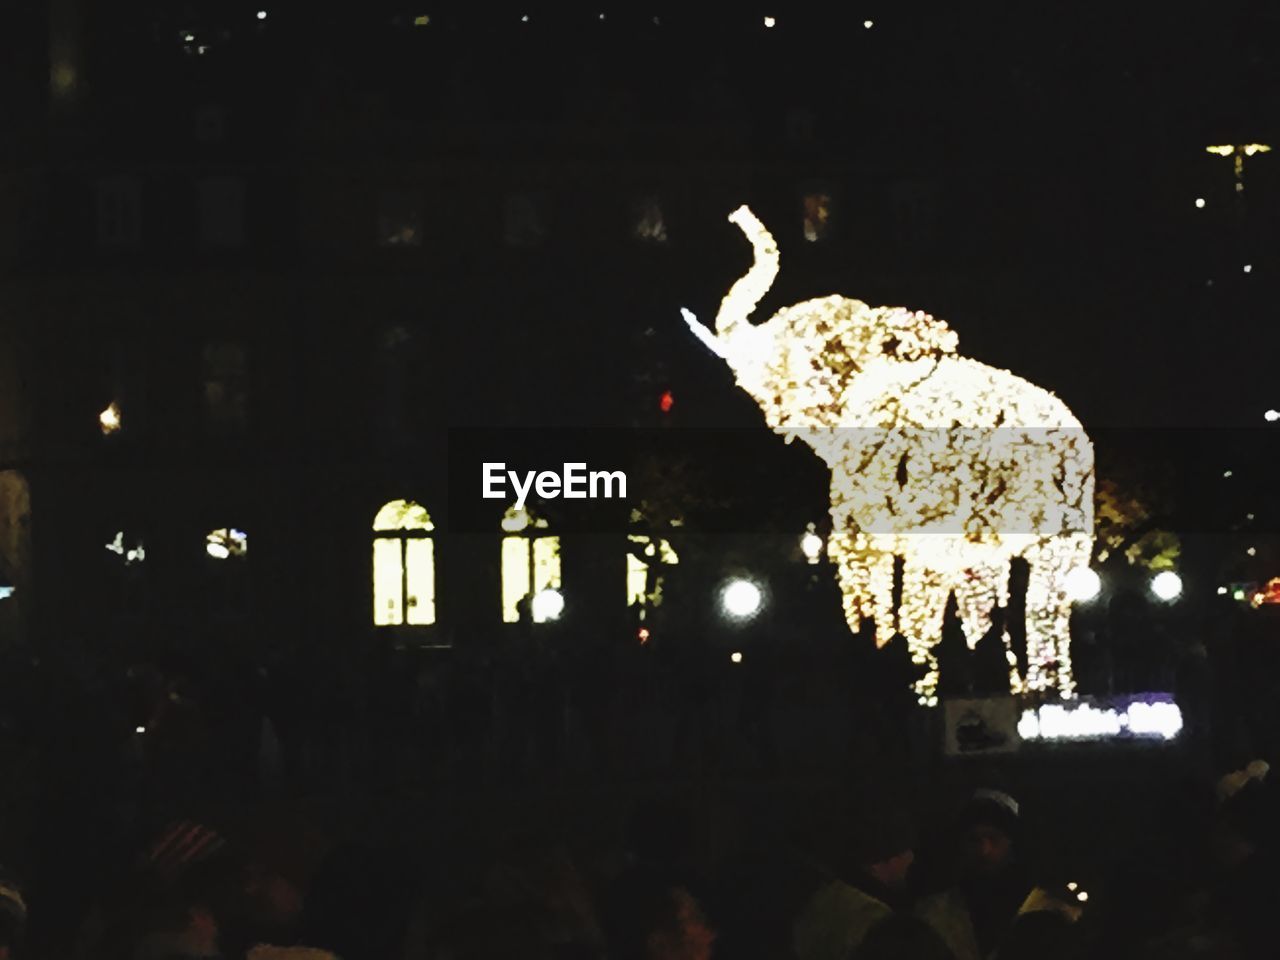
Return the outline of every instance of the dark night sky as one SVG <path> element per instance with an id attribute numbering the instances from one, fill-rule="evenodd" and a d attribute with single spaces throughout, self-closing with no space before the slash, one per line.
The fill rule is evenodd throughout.
<path id="1" fill-rule="evenodd" d="M 859 235 L 860 176 L 921 178 L 942 183 L 936 254 L 926 262 L 861 259 L 856 245 L 823 257 L 783 245 L 783 276 L 769 305 L 835 292 L 931 310 L 960 331 L 962 352 L 1017 372 L 1060 393 L 1089 424 L 1256 422 L 1275 398 L 1271 372 L 1280 337 L 1273 321 L 1280 152 L 1249 164 L 1246 224 L 1232 220 L 1230 161 L 1203 154 L 1209 142 L 1276 142 L 1280 13 L 1266 3 L 1195 4 L 1161 12 L 1111 5 L 1043 4 L 996 12 L 981 7 L 898 4 L 694 14 L 639 5 L 607 6 L 607 20 L 553 5 L 529 5 L 530 23 L 522 25 L 513 9 L 456 4 L 352 4 L 345 10 L 261 1 L 257 3 L 144 3 L 93 15 L 86 24 L 94 146 L 74 149 L 37 135 L 11 139 L 8 150 L 21 162 L 48 149 L 61 161 L 176 158 L 171 128 L 197 98 L 221 97 L 240 111 L 229 159 L 268 163 L 333 157 L 504 162 L 660 164 L 694 194 L 723 167 L 748 166 L 763 197 L 777 167 L 851 181 L 848 232 Z M 587 354 L 604 363 L 616 350 L 620 326 L 666 322 L 685 303 L 706 316 L 745 263 L 746 247 L 722 219 L 726 202 L 711 190 L 688 207 L 676 265 L 587 264 L 591 243 L 548 255 L 549 272 L 591 279 L 596 288 L 526 298 L 541 330 L 553 329 L 556 315 L 606 309 L 612 296 L 639 308 L 587 326 Z M 12 126 L 21 131 L 39 97 L 47 65 L 17 30 L 8 32 Z M 361 110 L 373 95 L 388 122 L 377 139 L 326 140 L 315 132 Z M 798 157 L 783 146 L 781 115 L 798 104 L 816 113 L 815 144 Z M 175 39 L 186 28 L 217 39 L 211 56 L 197 65 Z M 704 380 L 703 357 L 690 348 L 671 361 Z M 407 25 L 419 11 L 434 17 L 427 30 Z M 547 337 L 548 356 L 562 354 L 560 340 Z M 764 13 L 779 17 L 775 30 L 762 29 Z"/>

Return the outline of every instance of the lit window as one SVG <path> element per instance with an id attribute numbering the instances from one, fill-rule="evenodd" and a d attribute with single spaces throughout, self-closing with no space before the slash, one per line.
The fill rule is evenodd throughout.
<path id="1" fill-rule="evenodd" d="M 661 539 L 656 540 L 646 535 L 628 535 L 629 547 L 627 558 L 627 607 L 639 607 L 642 612 L 649 605 L 657 606 L 661 603 L 663 577 L 654 568 L 678 563 L 678 557 L 668 541 Z"/>
<path id="2" fill-rule="evenodd" d="M 377 237 L 379 245 L 385 247 L 419 247 L 422 241 L 421 195 L 416 191 L 393 190 L 381 192 L 379 199 Z"/>
<path id="3" fill-rule="evenodd" d="M 540 622 L 552 618 L 532 604 L 533 597 L 547 590 L 559 591 L 561 587 L 560 546 L 559 536 L 538 533 L 548 527 L 546 520 L 532 516 L 527 510 L 512 507 L 505 512 L 501 525 L 504 532 L 501 549 L 501 564 L 503 621 L 507 623 L 520 622 L 522 606 L 529 604 L 533 621 Z"/>
<path id="4" fill-rule="evenodd" d="M 506 244 L 514 246 L 530 247 L 539 245 L 546 239 L 548 231 L 548 202 L 544 193 L 517 193 L 507 196 L 504 213 L 504 235 Z"/>
<path id="5" fill-rule="evenodd" d="M 818 242 L 827 238 L 830 226 L 832 199 L 828 193 L 822 192 L 813 192 L 805 195 L 803 199 L 804 221 L 804 235 L 806 240 L 810 242 Z"/>
<path id="6" fill-rule="evenodd" d="M 101 430 L 104 436 L 112 435 L 121 429 L 122 424 L 120 407 L 117 402 L 113 401 L 99 414 L 99 422 Z"/>
<path id="7" fill-rule="evenodd" d="M 205 345 L 203 353 L 203 371 L 205 406 L 209 427 L 220 432 L 241 432 L 247 424 L 249 386 L 247 364 L 244 348 L 237 343 L 214 343 Z"/>
<path id="8" fill-rule="evenodd" d="M 141 201 L 140 181 L 136 177 L 120 176 L 100 180 L 97 186 L 97 237 L 99 245 L 106 248 L 130 248 L 138 246 L 140 239 Z"/>
<path id="9" fill-rule="evenodd" d="M 239 247 L 244 241 L 245 190 L 243 181 L 238 178 L 220 176 L 203 179 L 198 183 L 201 244 L 208 247 Z"/>
<path id="10" fill-rule="evenodd" d="M 124 531 L 117 531 L 113 539 L 105 545 L 106 549 L 119 557 L 125 566 L 130 566 L 141 563 L 147 559 L 143 542 L 135 537 L 130 537 L 127 542 Z"/>
<path id="11" fill-rule="evenodd" d="M 668 234 L 661 203 L 657 197 L 649 196 L 636 201 L 633 211 L 633 235 L 641 241 L 660 244 L 668 242 Z"/>
<path id="12" fill-rule="evenodd" d="M 215 559 L 222 560 L 247 556 L 247 535 L 244 531 L 234 528 L 219 528 L 211 531 L 206 538 L 206 554 Z"/>
<path id="13" fill-rule="evenodd" d="M 395 500 L 384 505 L 375 517 L 373 528 L 376 535 L 373 542 L 373 618 L 376 626 L 427 625 L 436 622 L 434 542 L 431 535 L 434 528 L 426 509 L 411 501 Z"/>

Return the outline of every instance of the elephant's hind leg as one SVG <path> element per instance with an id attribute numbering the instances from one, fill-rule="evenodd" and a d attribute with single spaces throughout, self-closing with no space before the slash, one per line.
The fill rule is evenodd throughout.
<path id="1" fill-rule="evenodd" d="M 1026 607 L 1026 625 L 1028 668 L 1026 688 L 1033 691 L 1055 689 L 1066 699 L 1076 696 L 1070 653 L 1070 615 L 1072 603 L 1066 591 L 1065 578 L 1072 569 L 1088 565 L 1092 543 L 1088 536 L 1075 534 L 1048 538 L 1035 545 L 1026 555 L 1030 565 Z"/>
<path id="2" fill-rule="evenodd" d="M 958 613 L 969 648 L 971 652 L 991 628 L 993 612 L 997 605 L 1007 608 L 1009 601 L 1009 587 L 1010 565 L 1006 562 L 975 566 L 962 574 L 955 588 Z M 1022 681 L 1008 629 L 1003 629 L 1002 636 L 1006 658 L 1009 668 L 1011 693 L 1021 693 Z"/>

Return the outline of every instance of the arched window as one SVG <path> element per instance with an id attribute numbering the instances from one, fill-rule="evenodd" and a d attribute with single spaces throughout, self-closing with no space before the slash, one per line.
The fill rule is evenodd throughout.
<path id="1" fill-rule="evenodd" d="M 527 597 L 536 597 L 544 591 L 560 591 L 561 585 L 560 547 L 559 537 L 538 532 L 548 528 L 547 520 L 532 516 L 526 509 L 510 507 L 500 523 L 505 534 L 502 541 L 501 565 L 503 622 L 519 623 L 521 602 Z M 558 617 L 559 610 L 555 604 L 532 604 L 532 618 L 535 623 Z"/>
<path id="2" fill-rule="evenodd" d="M 644 534 L 632 534 L 628 536 L 627 575 L 627 606 L 637 608 L 642 620 L 645 610 L 651 605 L 656 606 L 661 602 L 662 574 L 655 568 L 678 563 L 678 556 L 668 541 L 661 538 L 656 539 Z"/>
<path id="3" fill-rule="evenodd" d="M 435 623 L 435 585 L 433 525 L 426 510 L 413 501 L 395 500 L 384 505 L 375 517 L 373 528 L 376 535 L 373 542 L 373 617 L 376 626 L 425 625 Z"/>

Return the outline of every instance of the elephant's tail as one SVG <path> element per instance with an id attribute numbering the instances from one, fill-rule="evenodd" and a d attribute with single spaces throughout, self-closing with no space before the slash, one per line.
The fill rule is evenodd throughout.
<path id="1" fill-rule="evenodd" d="M 758 218 L 744 204 L 730 215 L 729 220 L 740 228 L 752 245 L 754 256 L 753 266 L 732 287 L 723 300 L 716 319 L 716 331 L 721 338 L 729 338 L 749 324 L 749 318 L 776 278 L 779 268 L 779 254 L 775 240 Z"/>

